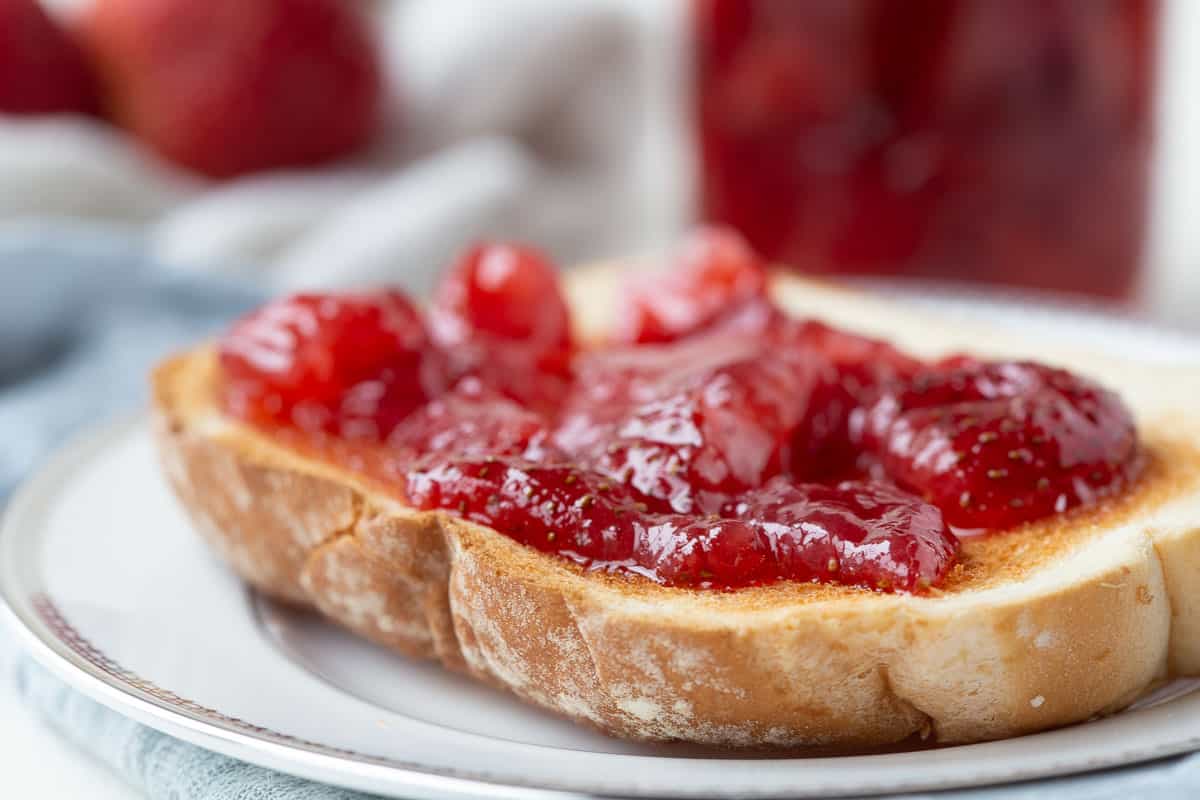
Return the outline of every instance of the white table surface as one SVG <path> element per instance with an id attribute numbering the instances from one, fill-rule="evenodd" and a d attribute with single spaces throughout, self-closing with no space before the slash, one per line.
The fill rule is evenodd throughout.
<path id="1" fill-rule="evenodd" d="M 57 735 L 24 707 L 9 679 L 12 654 L 7 632 L 0 629 L 0 688 L 0 751 L 3 768 L 0 772 L 0 797 L 18 799 L 58 800 L 62 798 L 96 800 L 140 800 L 142 796 L 116 777 L 104 766 Z"/>
<path id="2" fill-rule="evenodd" d="M 4 768 L 0 780 L 0 795 L 15 798 L 44 798 L 48 800 L 86 798 L 90 800 L 132 800 L 142 797 L 109 772 L 106 768 L 55 735 L 23 708 L 8 685 L 1 685 L 0 690 L 0 752 L 4 753 Z"/>

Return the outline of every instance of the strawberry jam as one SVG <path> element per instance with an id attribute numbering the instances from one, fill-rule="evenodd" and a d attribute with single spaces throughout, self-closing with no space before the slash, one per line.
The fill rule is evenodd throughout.
<path id="1" fill-rule="evenodd" d="M 685 240 L 671 268 L 648 279 L 633 282 L 626 290 L 626 302 L 620 307 L 615 338 L 622 342 L 640 344 L 670 342 L 711 326 L 723 319 L 736 315 L 745 305 L 766 299 L 766 267 L 740 236 L 721 228 L 696 231 Z"/>
<path id="2" fill-rule="evenodd" d="M 1152 162 L 1157 32 L 1168 28 L 1153 0 L 692 0 L 692 96 L 700 216 L 741 230 L 766 257 L 806 271 L 845 274 L 902 274 L 942 279 L 990 281 L 1127 298 L 1135 287 L 1146 228 L 1147 187 Z"/>
<path id="3" fill-rule="evenodd" d="M 575 389 L 565 403 L 556 441 L 575 461 L 662 501 L 678 512 L 710 513 L 736 494 L 754 488 L 785 469 L 790 457 L 791 439 L 806 410 L 803 398 L 812 392 L 815 376 L 813 364 L 803 359 L 771 358 L 769 343 L 760 338 L 706 337 L 671 346 L 603 350 L 579 359 Z"/>
<path id="4" fill-rule="evenodd" d="M 885 471 L 898 483 L 919 492 L 941 508 L 949 523 L 966 528 L 1002 528 L 1091 502 L 1124 486 L 1138 466 L 1136 429 L 1127 410 L 1113 394 L 1078 376 L 1032 363 L 989 363 L 921 373 L 909 382 L 892 384 L 869 406 L 855 413 L 863 441 L 881 454 Z"/>
<path id="5" fill-rule="evenodd" d="M 375 293 L 331 295 L 300 294 L 271 303 L 241 319 L 219 343 L 220 362 L 225 376 L 224 408 L 235 416 L 257 423 L 291 425 L 309 432 L 325 431 L 351 438 L 383 436 L 437 390 L 428 337 L 417 310 L 404 295 L 394 290 Z"/>
<path id="6" fill-rule="evenodd" d="M 781 580 L 834 580 L 849 585 L 908 591 L 925 588 L 940 580 L 953 563 L 957 542 L 947 530 L 937 509 L 906 492 L 878 483 L 844 482 L 836 485 L 796 484 L 781 476 L 731 502 L 721 515 L 702 516 L 666 512 L 631 489 L 570 465 L 544 465 L 513 458 L 480 457 L 434 461 L 408 474 L 410 502 L 422 509 L 449 508 L 474 521 L 498 528 L 524 544 L 602 568 L 623 569 L 671 585 L 732 587 Z"/>
<path id="7" fill-rule="evenodd" d="M 693 236 L 674 268 L 631 290 L 622 321 L 607 344 L 582 346 L 571 339 L 569 314 L 551 262 L 530 248 L 482 244 L 452 267 L 425 315 L 396 291 L 296 296 L 269 305 L 238 322 L 220 342 L 221 399 L 226 412 L 359 471 L 419 509 L 442 510 L 494 528 L 528 546 L 569 559 L 582 567 L 649 579 L 666 585 L 728 589 L 781 581 L 830 582 L 882 591 L 918 592 L 939 584 L 956 562 L 959 544 L 950 526 L 996 531 L 1111 496 L 1135 479 L 1140 460 L 1132 418 L 1116 396 L 1079 376 L 1033 363 L 982 362 L 963 356 L 926 364 L 888 345 L 813 321 L 792 319 L 770 301 L 763 266 L 744 243 L 726 232 L 708 231 Z"/>
<path id="8" fill-rule="evenodd" d="M 492 388 L 511 399 L 544 412 L 552 412 L 567 389 L 571 348 L 569 315 L 554 268 L 546 258 L 532 248 L 505 244 L 486 244 L 473 247 L 446 274 L 436 294 L 429 318 L 431 335 L 439 349 L 448 381 L 472 380 Z"/>

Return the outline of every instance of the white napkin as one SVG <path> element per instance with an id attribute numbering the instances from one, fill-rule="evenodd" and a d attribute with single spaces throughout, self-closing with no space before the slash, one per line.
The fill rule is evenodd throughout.
<path id="1" fill-rule="evenodd" d="M 563 260 L 573 260 L 626 245 L 622 238 L 638 214 L 634 152 L 642 134 L 637 17 L 610 0 L 506 0 L 501 4 L 460 0 L 397 0 L 373 5 L 389 83 L 386 122 L 373 148 L 355 159 L 319 170 L 266 173 L 215 184 L 166 165 L 119 131 L 82 117 L 0 118 L 0 221 L 26 216 L 81 217 L 135 225 L 144 232 L 151 251 L 169 270 L 235 271 L 260 277 L 277 289 L 397 281 L 418 290 L 467 242 L 488 235 L 535 241 Z"/>

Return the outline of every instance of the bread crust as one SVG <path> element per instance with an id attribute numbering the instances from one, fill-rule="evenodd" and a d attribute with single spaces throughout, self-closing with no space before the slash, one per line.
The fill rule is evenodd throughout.
<path id="1" fill-rule="evenodd" d="M 660 587 L 648 581 L 586 573 L 561 559 L 524 547 L 496 531 L 443 512 L 418 512 L 360 476 L 295 451 L 218 413 L 212 400 L 215 364 L 203 348 L 168 361 L 154 375 L 154 427 L 166 475 L 205 540 L 242 578 L 271 597 L 315 609 L 360 635 L 412 657 L 432 658 L 535 703 L 625 739 L 682 740 L 729 747 L 880 746 L 919 736 L 950 744 L 1000 738 L 1067 724 L 1120 709 L 1168 675 L 1196 674 L 1200 664 L 1200 536 L 1194 524 L 1200 473 L 1191 443 L 1174 436 L 1151 440 L 1155 464 L 1144 485 L 1111 507 L 964 544 L 963 565 L 940 592 L 927 596 L 885 595 L 845 587 L 788 584 L 725 592 Z"/>

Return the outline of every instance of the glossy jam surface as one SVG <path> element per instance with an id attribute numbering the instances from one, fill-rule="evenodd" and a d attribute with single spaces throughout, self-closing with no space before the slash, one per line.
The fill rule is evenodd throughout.
<path id="1" fill-rule="evenodd" d="M 878 452 L 885 470 L 896 482 L 918 492 L 940 507 L 950 523 L 963 528 L 1002 528 L 1088 503 L 1125 485 L 1137 467 L 1137 436 L 1132 418 L 1116 396 L 1093 383 L 1070 373 L 1031 363 L 994 363 L 920 373 L 907 383 L 890 385 L 867 407 L 855 412 L 863 444 Z"/>
<path id="2" fill-rule="evenodd" d="M 833 582 L 885 591 L 920 591 L 939 584 L 955 564 L 959 545 L 951 527 L 998 530 L 1112 495 L 1135 478 L 1139 462 L 1136 430 L 1117 396 L 1075 375 L 1032 363 L 991 363 L 960 357 L 933 364 L 918 361 L 886 343 L 786 315 L 767 298 L 764 268 L 747 246 L 726 232 L 701 231 L 687 244 L 670 269 L 628 289 L 627 315 L 606 343 L 583 346 L 571 340 L 570 317 L 551 264 L 534 250 L 508 245 L 480 245 L 452 267 L 428 312 L 422 313 L 397 292 L 291 297 L 266 306 L 236 324 L 220 343 L 225 410 L 259 427 L 301 436 L 319 452 L 366 472 L 420 509 L 441 509 L 493 527 L 526 545 L 570 559 L 584 567 L 635 575 L 675 586 L 734 588 L 783 580 Z"/>
<path id="3" fill-rule="evenodd" d="M 710 513 L 741 492 L 757 487 L 789 466 L 791 440 L 805 413 L 804 397 L 812 392 L 816 372 L 802 359 L 772 357 L 769 343 L 750 337 L 707 336 L 675 345 L 598 351 L 579 359 L 576 384 L 563 409 L 555 441 L 573 460 L 662 502 L 681 513 Z"/>
<path id="4" fill-rule="evenodd" d="M 403 294 L 392 290 L 367 294 L 322 295 L 300 294 L 270 303 L 238 322 L 220 342 L 220 359 L 225 378 L 224 406 L 233 415 L 260 424 L 291 425 L 310 432 L 322 431 L 348 437 L 377 438 L 385 434 L 437 391 L 437 379 L 427 335 L 419 312 Z"/>
<path id="5" fill-rule="evenodd" d="M 718 323 L 722 318 L 736 314 L 746 304 L 765 297 L 766 275 L 763 264 L 742 238 L 728 231 L 698 231 L 686 239 L 670 268 L 651 278 L 632 282 L 627 286 L 624 301 L 619 309 L 615 340 L 631 344 L 663 343 L 676 340 Z"/>
<path id="6" fill-rule="evenodd" d="M 570 465 L 549 465 L 512 458 L 469 457 L 449 460 L 437 459 L 408 473 L 409 498 L 419 509 L 447 508 L 503 531 L 524 544 L 565 555 L 581 563 L 626 570 L 672 585 L 734 587 L 785 579 L 830 581 L 876 589 L 911 591 L 935 585 L 953 564 L 958 541 L 948 532 L 937 509 L 910 494 L 879 483 L 797 484 L 781 476 L 729 503 L 718 516 L 672 513 L 626 486 Z"/>
<path id="7" fill-rule="evenodd" d="M 789 0 L 693 0 L 695 126 L 699 153 L 702 214 L 707 221 L 733 225 L 765 256 L 811 272 L 907 274 L 1000 282 L 1121 297 L 1133 289 L 1143 240 L 1152 133 L 1155 43 L 1159 4 L 1156 0 Z"/>
<path id="8" fill-rule="evenodd" d="M 486 385 L 517 402 L 548 413 L 559 404 L 569 382 L 572 347 L 569 314 L 558 285 L 556 268 L 533 248 L 506 244 L 481 244 L 472 248 L 444 275 L 429 313 L 430 332 L 441 358 L 446 380 L 452 384 L 467 380 Z"/>

